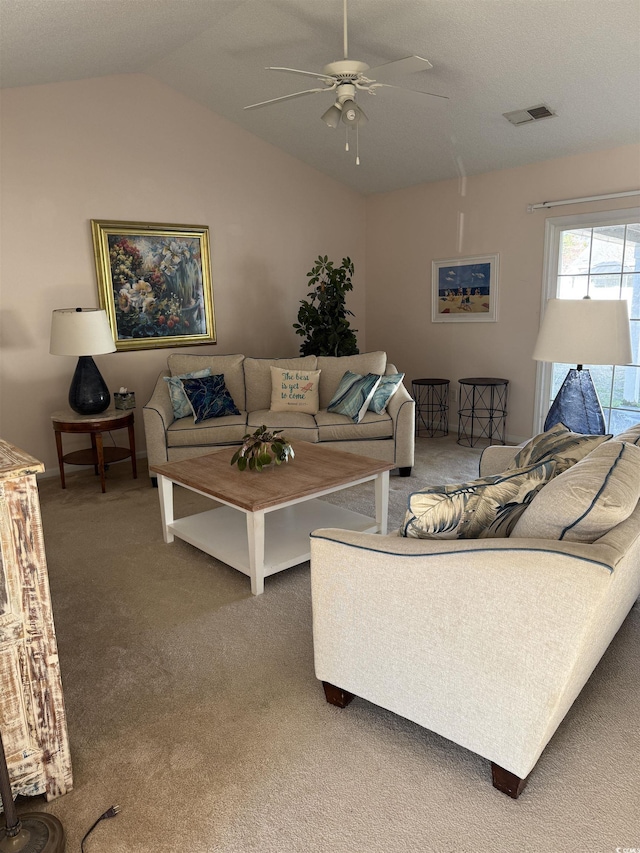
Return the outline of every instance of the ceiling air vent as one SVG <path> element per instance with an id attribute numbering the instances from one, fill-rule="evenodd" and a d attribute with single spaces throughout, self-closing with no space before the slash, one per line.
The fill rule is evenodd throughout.
<path id="1" fill-rule="evenodd" d="M 508 121 L 517 126 L 545 118 L 552 117 L 556 115 L 550 108 L 543 104 L 522 110 L 516 110 L 502 114 Z"/>

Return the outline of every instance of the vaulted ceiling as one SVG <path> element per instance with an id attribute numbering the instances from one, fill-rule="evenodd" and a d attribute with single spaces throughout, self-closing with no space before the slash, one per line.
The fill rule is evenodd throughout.
<path id="1" fill-rule="evenodd" d="M 264 70 L 271 65 L 321 72 L 326 64 L 343 58 L 343 0 L 0 0 L 0 82 L 3 88 L 75 80 L 112 74 L 147 73 L 328 175 L 364 193 L 380 192 L 422 183 L 491 171 L 640 141 L 640 3 L 636 0 L 348 0 L 349 58 L 375 66 L 414 54 L 429 60 L 434 68 L 392 79 L 395 85 L 448 96 L 448 101 L 396 89 L 379 89 L 374 96 L 359 91 L 356 99 L 370 120 L 359 132 L 360 166 L 355 166 L 355 137 L 345 153 L 345 126 L 331 129 L 319 119 L 335 98 L 326 91 L 245 112 L 243 106 L 322 85 L 313 78 Z M 543 103 L 558 115 L 515 128 L 502 114 Z"/>

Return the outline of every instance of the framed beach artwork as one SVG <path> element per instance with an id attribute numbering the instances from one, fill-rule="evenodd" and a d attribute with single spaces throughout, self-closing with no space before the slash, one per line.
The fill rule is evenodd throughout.
<path id="1" fill-rule="evenodd" d="M 493 322 L 497 321 L 498 279 L 499 256 L 496 254 L 454 259 L 438 260 L 432 261 L 432 322 Z"/>
<path id="2" fill-rule="evenodd" d="M 210 264 L 209 229 L 205 226 L 91 220 L 100 305 L 107 312 L 117 351 L 216 343 Z"/>

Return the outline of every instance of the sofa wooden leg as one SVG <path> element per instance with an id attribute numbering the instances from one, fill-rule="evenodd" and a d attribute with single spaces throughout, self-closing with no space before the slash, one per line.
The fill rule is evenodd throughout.
<path id="1" fill-rule="evenodd" d="M 504 769 L 492 762 L 491 765 L 493 786 L 513 799 L 517 799 L 524 789 L 528 781 L 528 777 L 522 779 L 509 771 Z"/>
<path id="2" fill-rule="evenodd" d="M 324 681 L 322 682 L 327 702 L 341 708 L 345 707 L 354 699 L 354 694 L 335 686 L 330 683 Z"/>
<path id="3" fill-rule="evenodd" d="M 400 467 L 399 470 L 399 476 L 402 477 L 408 477 L 410 476 L 412 471 L 412 467 L 410 466 L 406 466 L 408 467 Z"/>

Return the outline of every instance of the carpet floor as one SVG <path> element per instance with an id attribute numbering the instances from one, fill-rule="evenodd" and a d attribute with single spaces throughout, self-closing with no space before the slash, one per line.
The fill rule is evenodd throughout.
<path id="1" fill-rule="evenodd" d="M 111 466 L 104 496 L 91 469 L 70 473 L 64 492 L 55 476 L 40 483 L 42 512 L 73 763 L 74 791 L 52 802 L 20 799 L 18 809 L 54 812 L 67 830 L 67 851 L 79 851 L 81 837 L 97 817 L 115 802 L 123 809 L 117 817 L 100 823 L 86 843 L 86 853 L 403 853 L 613 853 L 618 848 L 640 848 L 640 610 L 638 602 L 540 759 L 521 798 L 515 802 L 491 787 L 489 762 L 437 735 L 358 698 L 344 711 L 327 704 L 314 673 L 308 562 L 267 579 L 263 596 L 252 597 L 247 577 L 181 541 L 166 546 L 162 540 L 157 490 L 150 487 L 144 468 L 135 482 L 126 462 Z M 413 477 L 391 477 L 390 525 L 400 525 L 409 492 L 425 485 L 476 478 L 480 451 L 460 447 L 452 438 L 419 440 Z M 331 497 L 356 509 L 373 510 L 373 486 L 367 484 Z M 176 515 L 196 511 L 204 499 L 181 490 L 176 499 Z"/>

